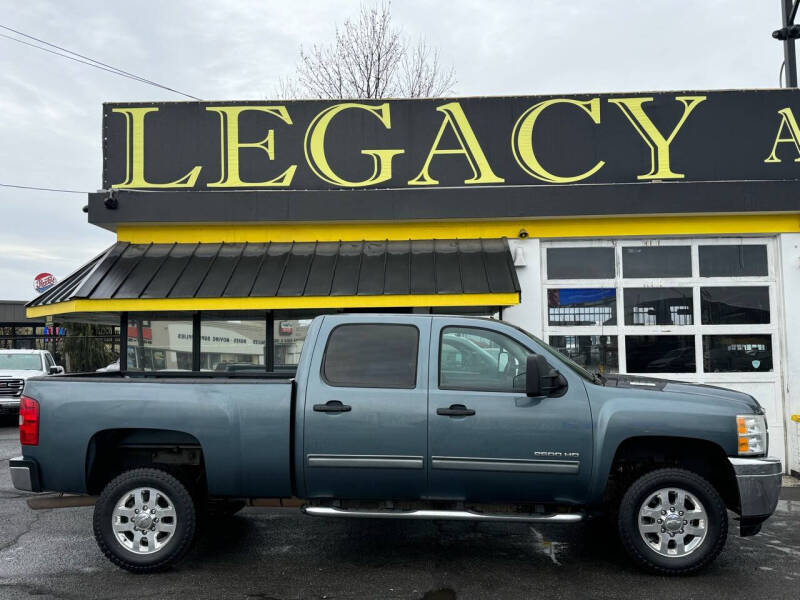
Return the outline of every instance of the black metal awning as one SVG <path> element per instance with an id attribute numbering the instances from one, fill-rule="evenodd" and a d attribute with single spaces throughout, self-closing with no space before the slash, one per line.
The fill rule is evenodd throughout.
<path id="1" fill-rule="evenodd" d="M 77 300 L 289 297 L 469 294 L 519 294 L 520 288 L 507 240 L 503 238 L 392 241 L 159 244 L 133 244 L 119 242 L 27 305 L 31 308 Z"/>

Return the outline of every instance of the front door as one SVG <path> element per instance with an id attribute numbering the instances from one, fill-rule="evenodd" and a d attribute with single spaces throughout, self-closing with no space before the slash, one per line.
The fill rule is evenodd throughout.
<path id="1" fill-rule="evenodd" d="M 582 502 L 587 494 L 592 462 L 592 420 L 586 391 L 581 377 L 554 361 L 553 357 L 534 341 L 512 327 L 495 321 L 489 328 L 477 320 L 434 317 L 432 330 L 429 375 L 429 406 L 430 498 L 482 501 Z M 542 353 L 567 379 L 568 389 L 559 397 L 528 398 L 524 391 L 526 359 L 533 352 Z"/>
<path id="2" fill-rule="evenodd" d="M 427 378 L 430 319 L 364 315 L 356 320 L 325 317 L 317 339 L 327 341 L 318 345 L 311 363 L 305 402 L 304 449 L 303 455 L 306 488 L 308 497 L 367 499 L 415 499 L 424 495 L 427 484 L 425 465 L 427 454 Z"/>

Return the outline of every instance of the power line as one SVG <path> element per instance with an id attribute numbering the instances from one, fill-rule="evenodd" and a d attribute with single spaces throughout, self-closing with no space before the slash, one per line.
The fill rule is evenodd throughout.
<path id="1" fill-rule="evenodd" d="M 92 58 L 78 53 L 36 37 L 4 25 L 0 24 L 0 28 L 7 30 L 22 36 L 36 41 L 78 57 L 92 62 L 125 75 L 132 77 L 138 80 L 156 85 L 161 85 L 152 81 L 115 67 Z"/>
<path id="2" fill-rule="evenodd" d="M 49 188 L 29 186 L 0 183 L 0 187 L 23 189 L 28 190 L 43 191 L 64 193 L 85 194 L 91 193 L 90 192 L 74 190 L 53 188 Z"/>
<path id="3" fill-rule="evenodd" d="M 110 65 L 89 57 L 67 49 L 1 24 L 0 28 L 39 42 L 67 53 L 58 52 L 5 34 L 0 34 L 1 37 L 68 59 L 73 61 L 127 78 L 160 88 L 198 101 L 202 99 L 183 92 Z"/>
<path id="4" fill-rule="evenodd" d="M 0 33 L 0 37 L 8 39 L 52 54 L 66 58 L 70 60 L 96 68 L 105 71 L 138 81 L 144 81 L 135 77 L 130 77 L 115 70 L 106 68 L 89 62 L 78 59 L 68 55 L 59 53 L 13 37 Z"/>

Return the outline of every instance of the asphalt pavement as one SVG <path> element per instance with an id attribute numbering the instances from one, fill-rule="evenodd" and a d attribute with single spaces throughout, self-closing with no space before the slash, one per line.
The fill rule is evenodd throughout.
<path id="1" fill-rule="evenodd" d="M 295 509 L 245 509 L 235 517 L 209 525 L 186 560 L 168 573 L 136 576 L 116 568 L 101 555 L 91 533 L 92 507 L 32 511 L 25 502 L 30 495 L 11 488 L 7 459 L 20 454 L 16 429 L 9 419 L 0 424 L 0 600 L 33 599 L 133 598 L 166 600 L 171 598 L 264 600 L 277 599 L 410 599 L 443 600 L 482 598 L 663 598 L 671 600 L 697 598 L 755 598 L 761 600 L 800 597 L 800 488 L 786 489 L 777 512 L 757 537 L 739 538 L 732 530 L 725 551 L 710 568 L 697 575 L 683 578 L 656 577 L 639 572 L 630 564 L 615 539 L 594 524 L 533 526 L 522 524 L 321 519 L 303 516 Z"/>

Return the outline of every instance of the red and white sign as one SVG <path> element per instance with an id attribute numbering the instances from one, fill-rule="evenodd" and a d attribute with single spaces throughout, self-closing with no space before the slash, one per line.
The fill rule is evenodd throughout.
<path id="1" fill-rule="evenodd" d="M 37 293 L 42 293 L 49 289 L 53 287 L 57 282 L 56 278 L 52 274 L 44 272 L 37 275 L 34 279 L 34 288 Z"/>

